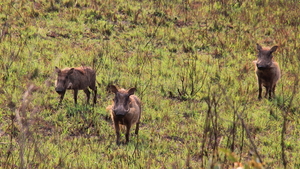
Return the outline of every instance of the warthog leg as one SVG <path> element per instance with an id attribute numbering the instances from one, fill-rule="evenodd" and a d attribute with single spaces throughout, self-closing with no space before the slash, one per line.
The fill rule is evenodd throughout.
<path id="1" fill-rule="evenodd" d="M 129 141 L 129 137 L 130 133 L 131 124 L 127 124 L 126 127 L 126 134 L 125 135 L 126 139 L 126 143 L 130 142 Z"/>
<path id="2" fill-rule="evenodd" d="M 78 89 L 74 89 L 74 100 L 75 106 L 77 103 L 77 101 Z"/>
<path id="3" fill-rule="evenodd" d="M 61 104 L 64 97 L 66 91 L 64 91 L 60 94 L 60 98 L 59 105 Z"/>
<path id="4" fill-rule="evenodd" d="M 276 85 L 275 83 L 272 89 L 273 97 L 274 99 L 275 97 L 275 91 Z"/>
<path id="5" fill-rule="evenodd" d="M 94 104 L 96 104 L 97 94 L 97 87 L 95 87 L 94 91 L 93 89 L 94 93 L 94 101 L 93 99 Z"/>
<path id="6" fill-rule="evenodd" d="M 270 101 L 272 98 L 272 87 L 268 87 L 269 99 Z"/>
<path id="7" fill-rule="evenodd" d="M 139 127 L 139 122 L 137 122 L 136 125 L 135 134 L 138 135 Z"/>
<path id="8" fill-rule="evenodd" d="M 258 79 L 259 91 L 258 99 L 261 100 L 262 98 L 261 93 L 262 95 L 262 82 L 259 80 Z"/>
<path id="9" fill-rule="evenodd" d="M 269 98 L 270 96 L 270 88 L 266 86 L 265 88 L 266 90 L 265 97 L 266 99 L 269 93 Z"/>
<path id="10" fill-rule="evenodd" d="M 114 125 L 116 133 L 116 144 L 119 145 L 120 143 L 120 127 L 118 122 L 114 122 Z"/>
<path id="11" fill-rule="evenodd" d="M 88 89 L 84 89 L 84 91 L 87 97 L 87 104 L 89 104 L 90 95 L 90 91 Z"/>
<path id="12" fill-rule="evenodd" d="M 93 92 L 93 103 L 96 104 L 97 94 L 97 88 L 94 84 L 93 86 L 89 86 L 89 87 Z"/>

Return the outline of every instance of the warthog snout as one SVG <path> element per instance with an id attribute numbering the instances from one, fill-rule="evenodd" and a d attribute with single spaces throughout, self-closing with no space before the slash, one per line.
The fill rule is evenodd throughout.
<path id="1" fill-rule="evenodd" d="M 122 108 L 117 109 L 119 108 L 115 109 L 113 109 L 114 114 L 118 117 L 122 117 L 126 115 L 129 111 L 129 110 L 130 109 L 126 110 Z"/>
<path id="2" fill-rule="evenodd" d="M 257 64 L 258 65 L 256 65 L 259 70 L 263 70 L 267 68 L 266 66 Z"/>
<path id="3" fill-rule="evenodd" d="M 62 94 L 65 93 L 66 90 L 65 90 L 61 88 L 55 88 L 55 90 L 58 94 Z"/>
<path id="4" fill-rule="evenodd" d="M 272 63 L 272 58 L 267 57 L 263 55 L 261 56 L 260 56 L 256 62 L 257 69 L 261 70 L 270 69 L 271 65 L 272 67 L 273 61 Z"/>

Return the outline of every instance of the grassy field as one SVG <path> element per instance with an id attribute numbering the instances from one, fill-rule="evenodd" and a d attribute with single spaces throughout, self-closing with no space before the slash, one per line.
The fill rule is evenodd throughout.
<path id="1" fill-rule="evenodd" d="M 198 0 L 150 0 L 134 0 L 130 1 L 118 0 L 103 1 L 97 0 L 64 0 L 18 1 L 0 1 L 0 94 L 0 168 L 190 168 L 236 168 L 241 165 L 245 168 L 300 168 L 300 134 L 299 105 L 300 100 L 299 87 L 300 65 L 300 2 L 296 0 Z M 136 95 L 142 99 L 142 115 L 139 135 L 135 136 L 132 129 L 130 144 L 117 146 L 115 142 L 116 137 L 111 120 L 106 108 L 111 102 L 114 95 L 106 90 L 109 83 L 124 88 L 137 87 Z M 59 96 L 54 89 L 54 82 L 56 78 L 55 66 L 62 68 L 67 67 L 90 66 L 97 70 L 98 98 L 96 106 L 85 105 L 85 93 L 79 90 L 78 106 L 74 106 L 72 91 L 67 91 L 62 105 L 58 106 Z M 258 91 L 253 62 L 257 56 L 256 43 L 271 47 L 278 44 L 279 49 L 274 53 L 274 57 L 281 67 L 282 76 L 276 87 L 276 98 L 270 101 L 266 99 L 258 100 Z M 122 133 L 120 141 L 125 142 L 125 137 Z"/>

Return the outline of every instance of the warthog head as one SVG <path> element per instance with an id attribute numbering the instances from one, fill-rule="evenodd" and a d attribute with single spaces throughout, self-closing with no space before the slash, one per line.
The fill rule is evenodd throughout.
<path id="1" fill-rule="evenodd" d="M 114 101 L 114 105 L 112 110 L 115 115 L 115 116 L 119 117 L 123 117 L 124 116 L 129 112 L 130 108 L 130 99 L 129 97 L 134 94 L 134 93 L 136 89 L 134 88 L 132 88 L 127 91 L 123 89 L 118 90 L 114 85 L 111 85 L 111 91 L 115 93 Z"/>
<path id="2" fill-rule="evenodd" d="M 72 88 L 72 85 L 71 80 L 69 76 L 73 73 L 74 69 L 75 68 L 72 68 L 68 70 L 60 70 L 60 69 L 56 67 L 55 70 L 57 73 L 58 74 L 55 86 L 55 90 L 58 94 L 62 94 L 65 93 L 66 90 Z"/>
<path id="3" fill-rule="evenodd" d="M 257 45 L 258 54 L 257 58 L 258 58 L 256 62 L 256 65 L 259 70 L 262 70 L 270 68 L 272 66 L 273 58 L 272 53 L 275 52 L 278 47 L 279 46 L 274 46 L 270 49 L 266 49 L 262 48 L 258 43 Z"/>

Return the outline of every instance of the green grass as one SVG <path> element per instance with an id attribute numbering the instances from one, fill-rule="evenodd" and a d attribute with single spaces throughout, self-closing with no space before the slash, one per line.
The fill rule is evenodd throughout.
<path id="1" fill-rule="evenodd" d="M 1 168 L 213 168 L 233 168 L 235 162 L 241 162 L 245 168 L 299 168 L 300 148 L 298 144 L 300 131 L 299 110 L 299 70 L 300 36 L 299 31 L 300 19 L 297 11 L 300 7 L 300 3 L 294 0 L 286 1 L 251 0 L 241 1 L 230 0 L 216 1 L 212 0 L 194 1 L 124 1 L 120 0 L 102 1 L 87 1 L 57 0 L 33 2 L 21 1 L 0 2 L 0 68 L 0 164 Z M 113 95 L 106 90 L 107 84 L 115 84 L 124 88 L 137 87 L 136 95 L 142 99 L 142 116 L 139 135 L 135 136 L 132 129 L 130 144 L 117 146 L 115 142 L 115 134 L 110 117 L 105 108 L 111 103 Z M 85 93 L 79 90 L 78 104 L 75 108 L 72 91 L 67 91 L 62 106 L 58 107 L 59 95 L 54 91 L 55 67 L 76 67 L 82 65 L 91 66 L 97 71 L 98 91 L 98 98 L 96 106 L 85 105 Z M 279 49 L 273 54 L 281 67 L 282 77 L 277 85 L 275 99 L 271 101 L 265 99 L 258 101 L 258 89 L 252 61 L 256 59 L 256 42 L 266 46 L 279 45 Z M 34 88 L 26 94 L 32 83 Z M 123 133 L 121 141 L 126 140 Z"/>

